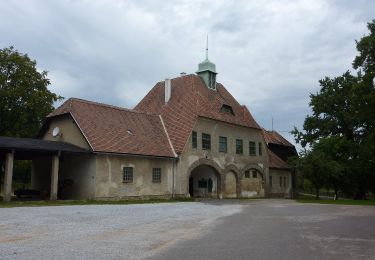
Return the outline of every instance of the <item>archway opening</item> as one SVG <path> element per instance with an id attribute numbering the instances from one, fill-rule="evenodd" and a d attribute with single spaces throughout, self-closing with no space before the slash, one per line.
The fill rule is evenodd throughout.
<path id="1" fill-rule="evenodd" d="M 247 168 L 249 169 L 245 170 L 241 181 L 242 187 L 241 196 L 244 197 L 262 197 L 265 195 L 264 184 L 264 176 L 262 172 L 255 168 Z"/>
<path id="2" fill-rule="evenodd" d="M 208 165 L 203 165 L 198 166 L 192 170 L 189 179 L 189 192 L 191 197 L 202 198 L 218 198 L 220 194 L 221 190 L 221 183 L 220 174 L 212 167 Z"/>

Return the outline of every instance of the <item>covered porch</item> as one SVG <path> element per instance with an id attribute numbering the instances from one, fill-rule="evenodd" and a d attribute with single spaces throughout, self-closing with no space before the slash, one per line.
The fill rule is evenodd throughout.
<path id="1" fill-rule="evenodd" d="M 46 165 L 50 165 L 50 183 L 49 200 L 56 200 L 58 193 L 58 187 L 60 159 L 62 155 L 76 155 L 80 154 L 83 155 L 91 153 L 89 151 L 69 143 L 54 141 L 49 141 L 38 139 L 25 138 L 5 137 L 0 136 L 0 160 L 4 162 L 4 171 L 2 192 L 3 194 L 3 201 L 10 201 L 12 194 L 13 168 L 15 160 L 29 160 L 33 161 L 38 160 L 44 160 Z"/>

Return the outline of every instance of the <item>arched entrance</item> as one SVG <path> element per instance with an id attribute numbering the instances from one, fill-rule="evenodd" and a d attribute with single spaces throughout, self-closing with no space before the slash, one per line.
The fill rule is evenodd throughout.
<path id="1" fill-rule="evenodd" d="M 210 198 L 218 198 L 221 193 L 221 177 L 218 171 L 213 167 L 209 165 L 205 164 L 201 164 L 194 168 L 191 172 L 189 178 L 189 192 L 191 197 Z"/>
<path id="2" fill-rule="evenodd" d="M 264 197 L 265 193 L 265 187 L 264 189 L 265 184 L 264 175 L 263 171 L 260 168 L 253 165 L 250 165 L 243 170 L 243 174 L 241 183 L 242 187 L 242 191 L 241 193 L 242 197 Z"/>

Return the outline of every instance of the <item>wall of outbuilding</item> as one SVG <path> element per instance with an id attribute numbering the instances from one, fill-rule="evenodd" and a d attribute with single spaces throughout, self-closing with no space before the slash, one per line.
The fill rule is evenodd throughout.
<path id="1" fill-rule="evenodd" d="M 95 198 L 118 198 L 133 197 L 172 197 L 173 163 L 172 159 L 164 159 L 126 156 L 120 155 L 97 155 L 96 160 L 96 187 Z M 133 181 L 129 183 L 123 181 L 123 167 L 133 167 Z M 161 168 L 161 183 L 156 183 L 152 182 L 152 168 Z"/>
<path id="2" fill-rule="evenodd" d="M 291 196 L 292 187 L 291 182 L 291 171 L 289 170 L 274 169 L 270 169 L 269 174 L 269 176 L 272 176 L 272 186 L 269 186 L 269 196 L 274 197 L 279 197 L 290 198 Z M 284 185 L 284 178 L 286 178 L 286 185 Z M 280 180 L 280 176 L 281 178 L 281 183 Z"/>

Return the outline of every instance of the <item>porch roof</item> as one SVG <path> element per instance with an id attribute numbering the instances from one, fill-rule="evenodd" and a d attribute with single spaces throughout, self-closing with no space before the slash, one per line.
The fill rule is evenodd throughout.
<path id="1" fill-rule="evenodd" d="M 31 155 L 52 154 L 60 152 L 71 153 L 90 153 L 91 151 L 84 149 L 69 143 L 57 141 L 48 141 L 39 139 L 27 138 L 8 137 L 0 136 L 0 154 L 5 152 L 14 150 L 16 152 L 16 156 L 21 155 L 26 153 Z"/>

